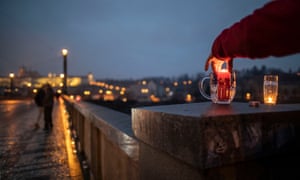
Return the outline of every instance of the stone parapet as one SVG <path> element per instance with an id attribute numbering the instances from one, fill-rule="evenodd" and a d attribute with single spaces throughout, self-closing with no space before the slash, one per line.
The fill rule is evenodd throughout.
<path id="1" fill-rule="evenodd" d="M 159 106 L 136 108 L 132 109 L 132 125 L 134 134 L 140 141 L 169 155 L 193 167 L 203 169 L 224 166 L 255 159 L 272 156 L 287 151 L 289 152 L 299 148 L 300 104 L 278 104 L 274 106 L 268 106 L 263 104 L 258 107 L 251 107 L 246 103 L 241 103 L 235 102 L 229 105 L 220 105 L 209 102 L 199 103 L 183 104 Z M 144 155 L 140 154 L 140 157 Z"/>

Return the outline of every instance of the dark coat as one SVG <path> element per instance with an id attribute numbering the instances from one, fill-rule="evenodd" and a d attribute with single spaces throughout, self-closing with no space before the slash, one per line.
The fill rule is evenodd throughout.
<path id="1" fill-rule="evenodd" d="M 49 107 L 53 106 L 54 101 L 54 97 L 55 95 L 53 90 L 49 84 L 47 87 L 46 85 L 45 92 L 45 96 L 43 102 L 43 106 L 45 107 Z"/>
<path id="2" fill-rule="evenodd" d="M 45 92 L 43 88 L 42 88 L 38 89 L 38 90 L 34 98 L 35 103 L 38 107 L 42 107 L 43 105 L 45 94 Z"/>

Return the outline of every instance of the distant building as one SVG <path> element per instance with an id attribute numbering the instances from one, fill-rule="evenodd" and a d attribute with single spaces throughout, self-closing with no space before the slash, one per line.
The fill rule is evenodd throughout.
<path id="1" fill-rule="evenodd" d="M 164 89 L 158 85 L 153 81 L 146 82 L 148 81 L 145 80 L 141 80 L 143 81 L 140 81 L 136 84 L 132 85 L 129 87 L 128 88 L 128 93 L 130 94 L 130 98 L 134 100 L 136 100 L 140 102 L 149 102 L 153 101 L 154 98 L 154 96 L 157 101 L 158 95 L 162 95 L 161 90 Z M 160 91 L 158 91 L 159 89 Z"/>

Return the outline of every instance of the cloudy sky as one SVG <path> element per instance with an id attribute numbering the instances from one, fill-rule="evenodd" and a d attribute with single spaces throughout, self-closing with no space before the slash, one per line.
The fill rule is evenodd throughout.
<path id="1" fill-rule="evenodd" d="M 186 74 L 193 75 L 200 72 L 204 72 L 204 63 L 210 51 L 211 45 L 215 37 L 224 29 L 269 1 L 267 0 L 181 0 L 0 0 L 0 76 L 6 76 L 11 72 L 17 72 L 19 67 L 24 66 L 28 69 L 37 71 L 46 76 L 50 72 L 58 74 L 63 72 L 62 57 L 60 53 L 61 49 L 66 47 L 69 51 L 68 60 L 68 74 L 73 75 L 85 75 L 91 72 L 97 78 L 111 78 L 120 79 L 165 76 L 171 77 Z M 237 59 L 234 63 L 234 69 L 250 68 L 255 65 L 259 67 L 264 65 L 277 68 L 297 70 L 300 66 L 300 54 L 280 58 L 269 58 L 261 60 Z"/>

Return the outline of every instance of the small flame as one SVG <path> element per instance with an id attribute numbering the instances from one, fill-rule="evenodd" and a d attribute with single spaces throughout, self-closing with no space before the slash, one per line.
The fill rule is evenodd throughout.
<path id="1" fill-rule="evenodd" d="M 228 72 L 228 69 L 222 69 L 218 72 Z"/>
<path id="2" fill-rule="evenodd" d="M 268 102 L 271 103 L 273 102 L 273 98 L 272 97 L 268 97 Z"/>

